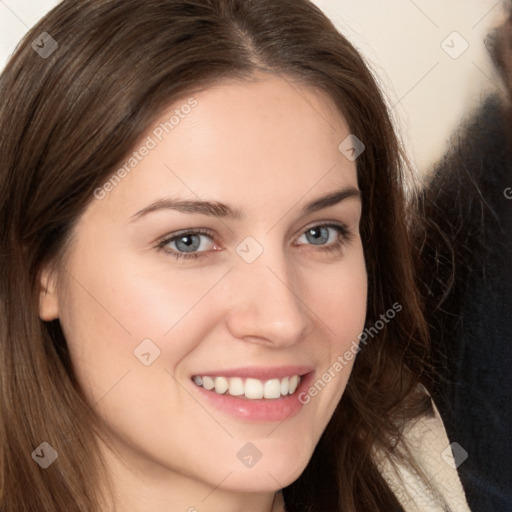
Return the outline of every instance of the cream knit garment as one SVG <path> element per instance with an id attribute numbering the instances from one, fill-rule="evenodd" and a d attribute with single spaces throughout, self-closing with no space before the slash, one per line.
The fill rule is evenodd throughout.
<path id="1" fill-rule="evenodd" d="M 422 417 L 413 424 L 405 429 L 404 440 L 433 488 L 434 492 L 425 487 L 418 477 L 407 468 L 401 467 L 395 468 L 388 459 L 383 458 L 380 462 L 381 473 L 388 484 L 394 492 L 406 512 L 470 512 L 462 485 L 456 469 L 456 464 L 443 422 L 435 405 L 433 405 L 435 416 L 428 418 Z M 463 463 L 463 459 L 459 453 L 457 464 Z"/>

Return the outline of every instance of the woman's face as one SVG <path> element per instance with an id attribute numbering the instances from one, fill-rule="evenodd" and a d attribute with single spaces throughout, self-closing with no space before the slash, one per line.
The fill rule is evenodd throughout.
<path id="1" fill-rule="evenodd" d="M 42 319 L 60 318 L 76 374 L 91 403 L 108 425 L 113 459 L 136 474 L 139 482 L 175 482 L 181 490 L 202 484 L 205 497 L 211 490 L 265 492 L 288 485 L 302 473 L 344 390 L 352 366 L 358 335 L 363 330 L 366 308 L 367 279 L 359 230 L 361 211 L 355 162 L 338 148 L 351 132 L 331 101 L 321 93 L 269 74 L 250 82 L 224 82 L 174 104 L 143 138 L 125 168 L 100 189 L 74 228 L 74 240 L 56 277 L 44 274 L 49 289 L 40 302 Z"/>

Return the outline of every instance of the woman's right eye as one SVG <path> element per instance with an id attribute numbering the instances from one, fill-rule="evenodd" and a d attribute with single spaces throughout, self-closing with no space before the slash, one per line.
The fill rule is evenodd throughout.
<path id="1" fill-rule="evenodd" d="M 192 231 L 183 231 L 177 234 L 172 234 L 171 236 L 167 237 L 158 244 L 158 249 L 162 250 L 167 253 L 177 258 L 183 257 L 188 258 L 196 258 L 205 256 L 208 251 L 212 250 L 211 246 L 213 246 L 213 250 L 217 247 L 212 238 L 210 233 L 204 230 L 196 230 Z"/>

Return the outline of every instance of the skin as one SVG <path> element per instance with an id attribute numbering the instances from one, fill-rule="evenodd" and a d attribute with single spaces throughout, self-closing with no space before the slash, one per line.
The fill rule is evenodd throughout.
<path id="1" fill-rule="evenodd" d="M 325 93 L 272 75 L 260 75 L 249 81 L 227 81 L 193 95 L 198 104 L 103 200 L 93 199 L 76 225 L 61 268 L 43 271 L 40 315 L 43 320 L 60 319 L 78 380 L 108 427 L 108 444 L 100 443 L 113 479 L 117 510 L 122 512 L 217 511 L 271 511 L 274 492 L 295 480 L 304 469 L 345 388 L 353 360 L 296 415 L 281 422 L 247 422 L 226 414 L 201 399 L 190 378 L 209 369 L 298 364 L 312 365 L 318 379 L 351 345 L 363 328 L 366 310 L 367 278 L 359 230 L 361 200 L 354 196 L 307 215 L 300 211 L 307 203 L 345 187 L 357 187 L 356 166 L 337 149 L 351 131 Z M 132 216 L 161 197 L 218 201 L 244 212 L 241 220 L 161 209 L 131 222 Z M 196 259 L 174 258 L 169 252 L 178 250 L 176 243 L 168 243 L 169 253 L 157 248 L 158 242 L 180 230 L 208 229 L 212 237 L 200 236 L 202 257 Z M 347 239 L 334 228 L 328 228 L 329 238 L 316 243 L 305 235 L 308 229 L 329 222 L 345 224 L 349 232 Z M 144 366 L 132 352 L 147 337 L 160 349 L 160 356 L 149 366 Z M 263 253 L 250 265 L 235 250 L 250 235 L 262 246 Z M 249 440 L 261 451 L 262 459 L 249 469 L 235 455 Z M 187 98 L 170 106 L 154 126 L 168 118 Z M 330 252 L 324 249 L 339 240 L 342 246 Z"/>

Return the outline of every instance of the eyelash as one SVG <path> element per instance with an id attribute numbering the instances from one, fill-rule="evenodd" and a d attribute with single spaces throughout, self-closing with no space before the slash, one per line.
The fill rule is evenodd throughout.
<path id="1" fill-rule="evenodd" d="M 157 249 L 162 251 L 178 259 L 182 257 L 189 259 L 195 259 L 207 256 L 209 251 L 203 251 L 187 253 L 178 252 L 174 250 L 169 250 L 166 246 L 172 242 L 186 235 L 203 235 L 208 237 L 214 241 L 211 232 L 200 228 L 192 230 L 183 231 L 166 238 L 157 244 Z M 323 223 L 314 225 L 306 229 L 300 236 L 313 229 L 325 227 L 326 228 L 333 228 L 337 231 L 339 236 L 335 242 L 324 246 L 318 246 L 320 251 L 327 253 L 339 252 L 346 242 L 350 241 L 353 235 L 345 225 L 332 223 Z M 311 244 L 299 244 L 302 245 L 315 245 Z"/>

